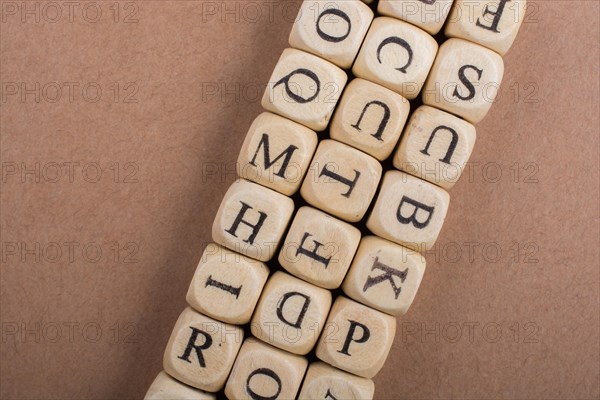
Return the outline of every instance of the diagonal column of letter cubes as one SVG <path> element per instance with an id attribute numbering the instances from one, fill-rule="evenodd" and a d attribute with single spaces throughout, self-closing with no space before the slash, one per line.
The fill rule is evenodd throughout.
<path id="1" fill-rule="evenodd" d="M 381 369 L 393 341 L 396 320 L 386 314 L 403 315 L 411 304 L 424 272 L 425 262 L 413 249 L 429 249 L 435 242 L 447 210 L 448 196 L 442 189 L 400 172 L 387 172 L 366 226 L 382 238 L 366 237 L 360 241 L 350 225 L 306 206 L 297 213 L 278 258 L 283 267 L 307 283 L 280 272 L 267 281 L 268 268 L 258 260 L 269 261 L 280 243 L 293 212 L 293 202 L 270 189 L 291 196 L 302 184 L 301 195 L 311 204 L 352 223 L 362 219 L 375 194 L 382 172 L 378 162 L 360 151 L 382 160 L 390 156 L 408 116 L 408 105 L 403 97 L 415 98 L 424 86 L 423 101 L 473 122 L 481 120 L 488 111 L 503 75 L 502 59 L 487 49 L 459 39 L 448 40 L 437 53 L 437 44 L 418 28 L 390 18 L 373 18 L 371 10 L 358 1 L 337 2 L 305 1 L 290 36 L 290 45 L 329 61 L 292 49 L 284 51 L 262 101 L 266 109 L 296 122 L 266 112 L 257 118 L 250 129 L 238 160 L 238 175 L 252 182 L 238 181 L 228 190 L 213 225 L 213 240 L 246 256 L 215 245 L 208 246 L 188 292 L 187 302 L 205 315 L 186 309 L 179 318 L 165 353 L 164 370 L 186 384 L 181 384 L 161 372 L 147 394 L 147 398 L 214 398 L 192 387 L 212 391 L 221 390 L 232 367 L 225 391 L 231 398 L 275 398 L 296 396 L 308 361 L 249 338 L 242 347 L 243 331 L 227 323 L 247 324 L 257 303 L 251 328 L 253 334 L 269 344 L 301 355 L 309 351 L 320 337 L 316 355 L 331 365 L 367 378 L 353 376 L 320 362 L 310 366 L 299 398 L 373 398 L 372 377 Z M 394 167 L 448 189 L 456 182 L 475 142 L 474 126 L 442 111 L 424 105 L 412 115 L 393 160 Z M 463 2 L 456 1 L 446 25 L 446 35 L 480 44 L 502 54 L 510 47 L 524 16 L 525 1 L 517 1 L 507 13 L 506 0 L 498 0 L 497 8 L 479 5 L 473 11 L 481 16 L 473 23 L 457 17 Z M 438 0 L 439 9 L 430 7 L 437 2 L 381 1 L 378 10 L 383 14 L 402 19 L 432 34 L 438 31 L 446 18 L 451 0 Z M 356 57 L 353 72 L 378 84 L 359 79 L 350 83 L 337 111 L 333 114 L 347 78 L 336 65 L 348 69 Z M 330 313 L 331 295 L 323 288 L 337 288 L 341 283 L 346 295 L 374 309 L 339 296 Z M 318 146 L 315 132 L 324 130 L 334 114 L 330 137 L 345 144 L 325 140 Z M 331 205 L 341 197 L 349 198 L 357 187 L 358 196 L 336 208 Z M 334 253 L 326 244 L 336 244 Z M 296 259 L 288 259 L 288 248 Z M 405 12 L 411 3 L 414 12 Z M 196 371 L 193 358 L 202 370 Z M 228 332 L 236 338 L 224 339 Z M 325 333 L 320 335 L 326 317 Z M 400 96 L 379 85 L 395 90 Z"/>

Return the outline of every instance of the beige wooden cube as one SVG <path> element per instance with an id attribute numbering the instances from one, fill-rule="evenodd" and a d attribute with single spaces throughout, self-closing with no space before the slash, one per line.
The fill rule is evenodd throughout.
<path id="1" fill-rule="evenodd" d="M 479 44 L 504 55 L 513 44 L 526 13 L 526 0 L 482 0 L 478 1 L 462 0 L 456 0 L 452 9 L 445 28 L 446 37 L 462 38 Z"/>
<path id="2" fill-rule="evenodd" d="M 347 223 L 330 216 L 323 212 L 310 207 L 301 207 L 293 220 L 278 257 L 279 264 L 290 273 L 317 286 L 329 289 L 334 289 L 340 287 L 360 242 L 361 234 L 358 229 Z"/>
<path id="3" fill-rule="evenodd" d="M 328 399 L 365 400 L 373 399 L 374 391 L 374 382 L 370 379 L 359 377 L 342 371 L 322 362 L 315 362 L 310 364 L 303 383 L 298 399 L 301 400 Z"/>
<path id="4" fill-rule="evenodd" d="M 362 240 L 354 260 L 342 287 L 345 293 L 351 298 L 361 303 L 395 316 L 400 316 L 405 314 L 413 301 L 422 279 L 425 271 L 425 258 L 414 251 L 375 236 L 365 236 Z"/>
<path id="5" fill-rule="evenodd" d="M 304 357 L 288 353 L 261 342 L 253 338 L 248 338 L 243 344 L 225 388 L 225 395 L 230 399 L 242 400 L 249 399 L 294 399 L 300 387 L 308 362 Z"/>
<path id="6" fill-rule="evenodd" d="M 288 118 L 317 131 L 323 131 L 327 126 L 347 81 L 347 75 L 342 69 L 329 62 L 311 54 L 298 50 L 289 48 L 284 50 L 275 68 L 262 99 L 262 105 L 266 110 Z"/>
<path id="7" fill-rule="evenodd" d="M 441 29 L 451 9 L 453 0 L 380 0 L 378 4 L 378 12 L 383 15 L 397 18 L 417 26 L 432 35 L 437 34 Z"/>
<path id="8" fill-rule="evenodd" d="M 289 39 L 289 46 L 314 54 L 331 62 L 346 70 L 350 68 L 358 52 L 373 18 L 373 11 L 366 5 L 358 0 L 307 0 L 303 2 L 297 18 L 292 28 Z"/>
<path id="9" fill-rule="evenodd" d="M 476 131 L 473 125 L 448 113 L 429 106 L 421 106 L 412 114 L 403 134 L 400 144 L 393 158 L 394 167 L 433 183 L 446 189 L 450 189 L 457 182 L 466 166 L 474 146 L 476 138 Z"/>
<path id="10" fill-rule="evenodd" d="M 209 244 L 203 254 L 187 293 L 186 297 L 188 304 L 201 313 L 210 317 L 226 323 L 241 325 L 249 322 L 260 295 L 269 275 L 269 268 L 261 262 L 239 254 L 215 244 Z"/>
<path id="11" fill-rule="evenodd" d="M 420 252 L 431 249 L 437 239 L 445 218 L 449 203 L 449 196 L 447 192 L 436 186 L 420 179 L 399 171 L 388 171 L 384 176 L 382 185 L 374 207 L 367 221 L 367 228 L 376 235 Z"/>
<path id="12" fill-rule="evenodd" d="M 396 319 L 389 315 L 373 309 L 342 296 L 339 296 L 335 301 L 320 339 L 317 346 L 316 354 L 319 359 L 337 368 L 365 378 L 372 378 L 381 370 L 390 351 L 395 336 Z"/>
<path id="13" fill-rule="evenodd" d="M 375 18 L 358 55 L 352 70 L 356 76 L 377 83 L 390 89 L 409 99 L 413 99 L 417 97 L 425 81 L 433 63 L 438 49 L 438 45 L 434 38 L 424 31 L 408 23 L 389 17 Z"/>
<path id="14" fill-rule="evenodd" d="M 215 242 L 237 252 L 261 261 L 267 261 L 271 259 L 285 232 L 294 210 L 294 204 L 291 199 L 281 194 L 257 184 L 240 179 L 232 184 L 223 199 L 212 226 L 212 237 Z"/>
<path id="15" fill-rule="evenodd" d="M 323 327 L 331 306 L 332 299 L 330 291 L 315 286 L 282 272 L 276 272 L 267 283 L 257 306 L 250 326 L 252 334 L 256 337 L 274 346 L 292 353 L 303 355 L 308 353 L 314 346 Z"/>
<path id="16" fill-rule="evenodd" d="M 382 169 L 381 164 L 374 158 L 356 149 L 333 140 L 322 140 L 318 147 L 306 177 L 301 187 L 300 194 L 311 205 L 349 222 L 357 222 L 364 216 L 375 194 L 381 177 Z"/>
<path id="17" fill-rule="evenodd" d="M 316 148 L 318 140 L 315 132 L 295 122 L 268 112 L 264 112 L 255 119 L 248 132 L 239 155 L 237 165 L 237 172 L 240 177 L 255 182 L 289 196 L 293 194 L 298 190 L 307 171 Z"/>
<path id="18" fill-rule="evenodd" d="M 243 332 L 241 328 L 214 320 L 196 312 L 190 308 L 186 308 L 181 314 L 177 321 L 166 348 L 163 360 L 163 368 L 171 376 L 184 383 L 199 389 L 211 392 L 217 392 L 223 388 L 243 340 Z"/>
<path id="19" fill-rule="evenodd" d="M 504 67 L 502 57 L 493 51 L 479 45 L 460 39 L 450 39 L 442 44 L 423 90 L 423 103 L 457 115 L 472 123 L 476 123 L 483 119 L 491 107 L 496 97 L 503 75 Z"/>
<path id="20" fill-rule="evenodd" d="M 407 120 L 410 109 L 408 100 L 396 93 L 384 87 L 366 80 L 358 78 L 351 81 L 347 86 L 339 105 L 334 114 L 330 128 L 330 138 L 347 144 L 363 151 L 381 161 L 385 159 L 391 154 L 399 139 L 403 128 Z"/>
<path id="21" fill-rule="evenodd" d="M 179 382 L 171 377 L 162 370 L 157 376 L 148 390 L 144 398 L 146 400 L 172 400 L 176 399 L 181 400 L 216 400 L 216 396 L 211 393 L 207 393 L 191 387 Z"/>

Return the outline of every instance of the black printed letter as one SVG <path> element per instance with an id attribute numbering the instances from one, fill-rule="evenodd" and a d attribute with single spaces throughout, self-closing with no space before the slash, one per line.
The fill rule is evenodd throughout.
<path id="1" fill-rule="evenodd" d="M 380 106 L 383 110 L 383 117 L 376 132 L 371 135 L 378 140 L 383 142 L 382 135 L 384 130 L 388 123 L 390 118 L 391 112 L 389 108 L 385 103 L 378 101 L 371 101 L 365 105 L 358 120 L 355 124 L 351 126 L 359 131 L 361 131 L 360 125 L 365 114 L 371 105 L 375 105 Z"/>
<path id="2" fill-rule="evenodd" d="M 429 223 L 434 212 L 434 208 L 414 200 L 406 196 L 403 196 L 398 207 L 397 212 L 397 218 L 399 222 L 403 224 L 407 224 L 412 223 L 416 228 L 421 229 L 425 228 Z M 414 211 L 412 213 L 409 217 L 404 217 L 402 213 L 402 209 L 404 204 L 408 204 L 414 207 Z M 428 213 L 427 218 L 422 222 L 418 221 L 417 215 L 419 208 Z"/>
<path id="3" fill-rule="evenodd" d="M 267 217 L 267 214 L 259 211 L 259 218 L 258 222 L 254 225 L 248 222 L 243 219 L 247 210 L 252 209 L 249 205 L 245 203 L 240 201 L 242 205 L 241 209 L 237 216 L 232 225 L 229 229 L 225 231 L 237 238 L 236 232 L 241 222 L 242 223 L 252 228 L 252 233 L 244 242 L 251 244 L 253 243 L 262 226 L 264 222 Z"/>
<path id="4" fill-rule="evenodd" d="M 193 331 L 189 339 L 185 350 L 182 356 L 178 356 L 178 358 L 191 363 L 189 358 L 192 350 L 195 350 L 198 360 L 200 367 L 205 368 L 206 366 L 204 358 L 202 354 L 202 350 L 205 350 L 211 347 L 213 341 L 211 336 L 207 333 L 193 327 L 188 327 Z M 204 337 L 204 343 L 200 345 L 195 344 L 199 333 Z"/>
<path id="5" fill-rule="evenodd" d="M 279 169 L 275 174 L 280 177 L 285 179 L 285 171 L 295 150 L 299 149 L 297 146 L 293 145 L 288 146 L 284 151 L 271 161 L 270 155 L 269 144 L 269 137 L 267 133 L 263 133 L 261 140 L 251 161 L 250 162 L 251 165 L 256 166 L 256 159 L 261 148 L 263 146 L 264 169 L 266 170 L 273 166 L 275 163 L 283 157 L 283 160 Z"/>
<path id="6" fill-rule="evenodd" d="M 278 303 L 276 313 L 279 319 L 283 322 L 291 326 L 296 328 L 300 328 L 304 317 L 309 306 L 311 302 L 311 298 L 304 294 L 296 292 L 288 292 L 283 295 L 280 299 Z M 297 317 L 295 322 L 290 322 L 283 314 L 283 310 L 287 301 L 291 298 L 298 296 L 304 299 L 304 303 Z"/>
<path id="7" fill-rule="evenodd" d="M 381 52 L 383 48 L 389 44 L 396 44 L 402 47 L 407 51 L 408 55 L 408 60 L 404 66 L 396 68 L 395 69 L 403 73 L 406 73 L 406 70 L 410 65 L 412 63 L 413 53 L 411 46 L 404 40 L 398 37 L 390 37 L 381 42 L 377 50 L 377 58 L 380 64 L 382 64 L 381 56 Z"/>
<path id="8" fill-rule="evenodd" d="M 451 158 L 456 148 L 459 138 L 457 132 L 453 129 L 449 127 L 445 126 L 437 126 L 433 131 L 430 136 L 426 146 L 420 153 L 430 156 L 428 152 L 431 144 L 437 133 L 441 130 L 445 130 L 449 132 L 452 136 L 451 141 L 445 156 L 438 160 L 445 163 L 450 165 Z"/>
<path id="9" fill-rule="evenodd" d="M 370 331 L 367 326 L 356 321 L 348 320 L 351 324 L 342 349 L 337 352 L 350 356 L 352 355 L 349 352 L 349 348 L 352 342 L 360 343 L 364 343 L 369 339 L 370 335 Z M 360 338 L 354 338 L 354 334 L 357 327 L 358 327 L 362 330 L 362 334 Z"/>
<path id="10" fill-rule="evenodd" d="M 305 232 L 302 239 L 299 247 L 296 252 L 296 256 L 302 254 L 307 256 L 325 265 L 326 269 L 332 257 L 327 258 L 319 255 L 318 252 L 319 249 L 323 244 L 313 239 L 314 246 L 314 250 L 309 250 L 303 247 L 304 243 L 312 234 Z"/>
<path id="11" fill-rule="evenodd" d="M 457 97 L 462 100 L 470 100 L 474 98 L 476 91 L 474 85 L 468 79 L 465 74 L 465 70 L 470 69 L 476 71 L 478 79 L 482 79 L 481 78 L 483 71 L 472 65 L 464 65 L 458 70 L 459 79 L 465 86 L 470 93 L 466 96 L 462 96 L 458 91 L 458 84 L 455 88 L 453 95 Z"/>
<path id="12" fill-rule="evenodd" d="M 375 277 L 368 276 L 362 291 L 365 292 L 371 287 L 378 284 L 389 280 L 395 295 L 395 299 L 397 299 L 401 292 L 401 288 L 397 286 L 393 278 L 395 276 L 399 278 L 403 284 L 408 274 L 408 268 L 403 271 L 397 270 L 379 262 L 378 257 L 376 257 L 371 270 L 373 271 L 378 269 L 384 272 L 384 273 Z"/>

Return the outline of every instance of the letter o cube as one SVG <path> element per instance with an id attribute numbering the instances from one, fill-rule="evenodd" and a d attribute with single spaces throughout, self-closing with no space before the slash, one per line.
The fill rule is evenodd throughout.
<path id="1" fill-rule="evenodd" d="M 289 43 L 292 47 L 309 52 L 327 60 L 345 69 L 350 69 L 373 18 L 373 12 L 368 6 L 357 0 L 344 0 L 340 1 L 322 0 L 317 1 L 307 0 L 303 2 L 297 18 L 292 28 L 289 39 Z"/>
<path id="2" fill-rule="evenodd" d="M 304 357 L 288 353 L 261 342 L 253 338 L 248 338 L 243 344 L 227 382 L 225 389 L 225 395 L 230 399 L 294 399 L 300 387 L 308 362 Z"/>

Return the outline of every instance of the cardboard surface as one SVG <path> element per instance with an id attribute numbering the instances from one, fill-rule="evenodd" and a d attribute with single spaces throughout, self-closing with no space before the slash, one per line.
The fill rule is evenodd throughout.
<path id="1" fill-rule="evenodd" d="M 161 368 L 162 354 L 175 320 L 184 307 L 186 290 L 205 244 L 210 240 L 210 227 L 221 198 L 234 177 L 234 162 L 250 123 L 259 112 L 263 89 L 282 50 L 300 2 L 207 1 L 83 2 L 75 4 L 3 1 L 0 31 L 2 222 L 0 398 L 5 399 L 140 399 Z M 436 248 L 426 255 L 428 264 L 423 284 L 409 313 L 398 320 L 397 338 L 385 368 L 376 379 L 376 399 L 591 399 L 600 397 L 598 196 L 599 96 L 598 2 L 532 1 L 518 40 L 505 58 L 506 72 L 499 101 L 478 127 L 478 141 L 467 172 L 452 190 L 449 214 Z"/>

